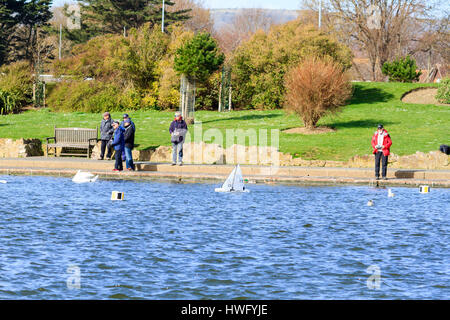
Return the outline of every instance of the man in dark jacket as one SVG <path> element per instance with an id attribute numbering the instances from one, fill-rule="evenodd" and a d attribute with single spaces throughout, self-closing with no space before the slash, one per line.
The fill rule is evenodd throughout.
<path id="1" fill-rule="evenodd" d="M 101 147 L 100 160 L 103 160 L 104 158 L 105 153 L 105 149 L 107 149 L 107 153 L 106 157 L 107 159 L 111 159 L 112 151 L 112 147 L 109 143 L 109 142 L 112 138 L 114 131 L 112 124 L 113 122 L 112 120 L 109 112 L 105 112 L 103 115 L 103 119 L 102 119 L 100 128 L 101 140 Z"/>
<path id="2" fill-rule="evenodd" d="M 115 151 L 115 166 L 113 171 L 122 171 L 123 169 L 122 157 L 121 156 L 124 149 L 124 132 L 125 130 L 121 127 L 119 122 L 114 120 L 113 124 L 114 132 L 114 139 L 112 145 L 114 147 Z"/>
<path id="3" fill-rule="evenodd" d="M 176 112 L 174 121 L 170 125 L 169 131 L 171 135 L 171 140 L 173 149 L 172 156 L 172 165 L 176 165 L 177 161 L 177 153 L 178 155 L 178 159 L 180 167 L 182 164 L 183 152 L 183 148 L 184 138 L 188 130 L 186 122 L 183 120 L 180 112 Z"/>
<path id="4" fill-rule="evenodd" d="M 127 170 L 134 171 L 135 169 L 132 156 L 132 151 L 134 147 L 134 142 L 135 134 L 134 129 L 131 123 L 130 119 L 125 119 L 123 123 L 124 127 L 125 127 L 124 138 L 124 143 L 125 141 L 124 147 L 126 159 L 126 166 Z"/>
<path id="5" fill-rule="evenodd" d="M 123 114 L 123 120 L 120 124 L 121 127 L 125 129 L 124 122 L 125 124 L 125 120 L 129 120 L 134 132 L 136 131 L 135 125 L 133 121 L 131 119 L 127 113 Z M 126 159 L 125 150 L 123 150 L 122 155 L 122 160 L 125 161 Z"/>

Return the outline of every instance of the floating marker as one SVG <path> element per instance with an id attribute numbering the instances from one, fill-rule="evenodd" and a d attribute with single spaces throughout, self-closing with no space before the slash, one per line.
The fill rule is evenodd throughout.
<path id="1" fill-rule="evenodd" d="M 8 182 L 5 180 L 0 180 L 0 183 L 5 184 Z"/>
<path id="2" fill-rule="evenodd" d="M 428 186 L 420 186 L 419 189 L 420 193 L 429 193 L 430 189 L 430 187 Z"/>
<path id="3" fill-rule="evenodd" d="M 374 204 L 373 200 L 369 200 L 367 203 L 367 206 L 373 206 Z"/>
<path id="4" fill-rule="evenodd" d="M 120 201 L 124 200 L 124 193 L 122 192 L 116 191 L 112 191 L 111 200 L 116 201 L 114 200 L 118 200 Z"/>
<path id="5" fill-rule="evenodd" d="M 393 191 L 390 189 L 388 189 L 388 197 L 394 197 L 395 194 L 391 192 Z"/>

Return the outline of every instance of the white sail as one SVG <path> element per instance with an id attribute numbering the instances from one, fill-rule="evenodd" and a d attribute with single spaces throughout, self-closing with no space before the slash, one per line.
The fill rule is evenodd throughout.
<path id="1" fill-rule="evenodd" d="M 248 191 L 245 187 L 242 175 L 242 172 L 239 165 L 237 165 L 226 179 L 221 188 L 216 188 L 215 191 L 218 192 L 248 192 Z"/>

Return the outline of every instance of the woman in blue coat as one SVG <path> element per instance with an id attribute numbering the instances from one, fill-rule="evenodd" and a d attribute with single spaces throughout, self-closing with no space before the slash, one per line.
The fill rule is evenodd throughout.
<path id="1" fill-rule="evenodd" d="M 124 134 L 124 128 L 121 127 L 119 122 L 114 120 L 113 124 L 114 132 L 114 139 L 112 145 L 114 147 L 115 151 L 115 166 L 113 171 L 123 171 L 122 154 L 125 145 Z"/>

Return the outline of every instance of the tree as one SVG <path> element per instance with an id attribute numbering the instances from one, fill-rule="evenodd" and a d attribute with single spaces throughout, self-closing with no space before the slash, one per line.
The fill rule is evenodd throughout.
<path id="1" fill-rule="evenodd" d="M 389 76 L 389 81 L 394 82 L 410 82 L 418 80 L 422 72 L 417 72 L 417 66 L 415 60 L 408 55 L 402 59 L 401 57 L 396 59 L 391 62 L 384 62 L 382 69 L 383 74 Z"/>
<path id="2" fill-rule="evenodd" d="M 206 33 L 199 33 L 176 50 L 174 61 L 174 69 L 178 74 L 182 76 L 181 93 L 181 111 L 187 122 L 193 122 L 194 118 L 193 112 L 195 103 L 195 81 L 202 83 L 206 82 L 213 72 L 218 70 L 223 63 L 225 58 L 224 54 L 219 51 L 216 40 L 212 38 L 210 34 Z"/>
<path id="3" fill-rule="evenodd" d="M 315 127 L 320 118 L 327 114 L 338 112 L 340 109 L 351 96 L 352 91 L 352 87 L 343 70 L 341 65 L 329 59 L 319 59 L 315 57 L 309 57 L 299 65 L 293 68 L 286 74 L 285 83 L 287 89 L 285 107 L 286 109 L 299 115 L 302 119 L 306 128 L 311 129 Z"/>
<path id="4" fill-rule="evenodd" d="M 167 8 L 167 12 L 188 11 L 189 19 L 182 21 L 183 25 L 189 30 L 196 32 L 205 32 L 212 33 L 214 24 L 209 9 L 204 8 L 203 0 L 176 0 L 174 6 Z"/>
<path id="5" fill-rule="evenodd" d="M 181 47 L 177 49 L 174 61 L 174 68 L 179 74 L 183 74 L 190 78 L 203 82 L 215 71 L 221 66 L 224 60 L 224 55 L 219 50 L 216 40 L 212 38 L 210 34 L 206 33 L 199 33 Z"/>
<path id="6" fill-rule="evenodd" d="M 232 87 L 239 89 L 234 91 L 233 98 L 237 107 L 244 108 L 254 108 L 273 109 L 282 107 L 284 96 L 284 77 L 288 69 L 298 64 L 308 56 L 329 57 L 342 65 L 345 70 L 351 67 L 352 55 L 350 49 L 325 33 L 318 30 L 312 26 L 304 25 L 301 20 L 295 20 L 282 25 L 273 26 L 267 34 L 262 31 L 256 32 L 248 41 L 241 44 L 234 52 L 231 61 L 233 73 L 232 80 Z"/>
<path id="7" fill-rule="evenodd" d="M 81 7 L 81 21 L 82 27 L 80 31 L 74 31 L 68 32 L 71 37 L 80 41 L 85 40 L 97 35 L 109 33 L 122 34 L 124 30 L 128 30 L 132 28 L 138 28 L 148 22 L 151 27 L 161 22 L 162 18 L 162 2 L 159 0 L 78 0 Z M 189 18 L 188 13 L 191 9 L 173 11 L 165 10 L 165 27 L 177 21 L 183 21 Z M 174 5 L 173 1 L 165 0 L 166 9 Z"/>
<path id="8" fill-rule="evenodd" d="M 410 45 L 413 39 L 417 41 L 423 35 L 434 28 L 430 25 L 438 26 L 438 22 L 429 18 L 433 8 L 438 6 L 438 1 L 427 2 L 418 0 L 330 0 L 324 2 L 324 22 L 328 31 L 334 33 L 343 41 L 350 42 L 352 48 L 364 50 L 370 61 L 370 70 L 373 80 L 378 81 L 383 80 L 382 66 L 385 62 L 394 57 L 406 54 L 413 54 L 418 49 L 413 49 Z M 304 0 L 304 6 L 318 10 L 318 0 Z"/>
<path id="9" fill-rule="evenodd" d="M 0 66 L 6 62 L 8 50 L 9 45 L 16 26 L 20 22 L 18 13 L 21 11 L 23 5 L 20 1 L 2 0 L 0 3 Z"/>
<path id="10" fill-rule="evenodd" d="M 48 26 L 48 22 L 52 16 L 51 9 L 52 0 L 21 0 L 19 1 L 2 1 L 0 5 L 0 64 L 9 61 L 27 60 L 31 64 L 36 63 L 40 51 L 38 42 L 39 32 L 45 33 Z"/>
<path id="11" fill-rule="evenodd" d="M 273 19 L 262 9 L 241 9 L 238 14 L 234 17 L 233 22 L 221 28 L 215 35 L 223 52 L 230 53 L 236 49 L 240 44 L 246 41 L 255 33 L 260 30 L 268 32 L 273 23 Z"/>

